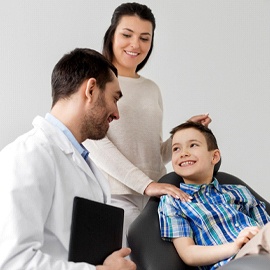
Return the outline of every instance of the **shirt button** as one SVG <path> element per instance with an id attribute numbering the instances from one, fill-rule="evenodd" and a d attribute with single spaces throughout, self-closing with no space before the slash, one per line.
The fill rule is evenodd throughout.
<path id="1" fill-rule="evenodd" d="M 239 227 L 239 224 L 237 223 L 236 222 L 235 227 Z"/>
<path id="2" fill-rule="evenodd" d="M 209 196 L 209 193 L 207 191 L 206 195 Z"/>

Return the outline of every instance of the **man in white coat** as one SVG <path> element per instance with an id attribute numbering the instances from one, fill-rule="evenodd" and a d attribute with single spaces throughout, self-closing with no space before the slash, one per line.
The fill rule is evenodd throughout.
<path id="1" fill-rule="evenodd" d="M 61 58 L 54 68 L 51 81 L 52 85 L 52 107 L 50 113 L 46 114 L 45 118 L 38 116 L 33 120 L 33 129 L 15 140 L 0 152 L 0 270 L 32 270 L 36 269 L 45 270 L 132 270 L 137 268 L 133 262 L 124 258 L 130 253 L 130 249 L 124 248 L 107 257 L 103 265 L 95 266 L 85 263 L 67 262 L 73 200 L 77 196 L 105 203 L 110 203 L 110 192 L 108 184 L 99 171 L 91 161 L 89 154 L 82 144 L 85 139 L 100 139 L 105 136 L 111 121 L 119 118 L 117 102 L 122 96 L 117 77 L 117 70 L 99 53 L 90 49 L 76 49 Z"/>

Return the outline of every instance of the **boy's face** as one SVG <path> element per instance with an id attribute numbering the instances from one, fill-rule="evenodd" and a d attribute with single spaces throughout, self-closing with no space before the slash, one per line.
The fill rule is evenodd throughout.
<path id="1" fill-rule="evenodd" d="M 220 157 L 220 153 L 218 149 L 210 151 L 209 152 L 206 140 L 203 134 L 199 131 L 193 128 L 189 128 L 187 129 L 181 130 L 175 133 L 172 140 L 172 164 L 175 172 L 181 176 L 182 176 L 186 183 L 197 184 L 207 184 L 212 181 L 214 165 L 219 161 Z"/>

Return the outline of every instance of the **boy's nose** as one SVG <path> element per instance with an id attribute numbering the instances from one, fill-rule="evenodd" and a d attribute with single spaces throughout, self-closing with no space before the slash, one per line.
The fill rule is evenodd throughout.
<path id="1" fill-rule="evenodd" d="M 182 150 L 181 155 L 180 153 L 181 157 L 185 157 L 190 155 L 188 151 L 186 150 Z"/>

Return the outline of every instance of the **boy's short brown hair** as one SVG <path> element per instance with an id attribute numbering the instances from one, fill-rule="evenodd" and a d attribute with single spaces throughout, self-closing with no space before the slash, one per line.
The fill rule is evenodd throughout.
<path id="1" fill-rule="evenodd" d="M 181 130 L 192 128 L 193 128 L 201 132 L 204 136 L 206 140 L 208 148 L 208 151 L 213 151 L 211 150 L 219 149 L 218 146 L 217 141 L 212 131 L 207 127 L 199 123 L 190 121 L 185 122 L 173 128 L 170 133 L 172 138 L 174 137 L 175 133 Z"/>

